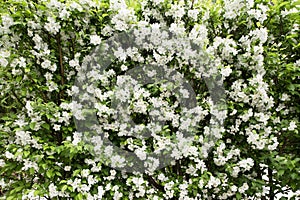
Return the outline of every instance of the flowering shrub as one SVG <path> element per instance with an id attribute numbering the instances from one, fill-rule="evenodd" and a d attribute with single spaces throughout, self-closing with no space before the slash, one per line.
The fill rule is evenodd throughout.
<path id="1" fill-rule="evenodd" d="M 0 145 L 0 199 L 190 199 L 274 199 L 277 194 L 300 189 L 300 144 L 299 121 L 300 111 L 299 2 L 290 0 L 258 0 L 182 1 L 159 0 L 125 1 L 71 0 L 57 1 L 1 0 L 0 39 Z M 142 164 L 144 171 L 121 169 L 129 159 L 114 154 L 108 145 L 97 155 L 98 145 L 105 138 L 117 147 L 134 155 Z M 102 47 L 107 50 L 105 42 L 124 32 L 140 46 L 128 47 L 124 36 L 125 44 L 111 48 L 112 54 L 97 54 Z M 99 125 L 97 129 L 102 138 L 92 135 L 90 143 L 85 142 L 88 134 L 81 126 L 90 111 L 94 112 Z M 150 152 L 160 152 L 169 146 L 170 163 L 160 166 L 163 159 L 149 159 Z M 158 74 L 161 79 L 143 84 L 134 81 L 144 74 L 152 78 Z M 95 101 L 92 108 L 83 103 L 88 96 L 93 96 Z M 188 104 L 184 107 L 182 99 L 195 99 L 193 107 Z M 151 132 L 151 137 L 140 137 L 145 127 Z M 98 69 L 102 62 L 110 62 L 104 71 Z M 223 108 L 218 110 L 214 97 L 218 97 Z M 165 124 L 151 123 L 153 119 L 159 119 Z M 164 65 L 174 72 L 161 71 Z M 188 87 L 178 86 L 184 83 L 183 79 L 188 81 Z M 84 126 L 90 128 L 90 121 L 85 121 Z M 142 71 L 135 70 L 137 66 L 144 66 Z M 203 55 L 199 64 L 197 59 L 199 54 Z M 217 128 L 211 125 L 221 121 Z M 223 90 L 215 90 L 217 84 Z M 142 162 L 148 159 L 153 163 Z M 191 133 L 188 138 L 184 132 Z"/>

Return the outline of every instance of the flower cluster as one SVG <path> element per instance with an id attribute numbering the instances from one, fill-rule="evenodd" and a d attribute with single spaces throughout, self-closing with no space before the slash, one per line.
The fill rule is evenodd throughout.
<path id="1" fill-rule="evenodd" d="M 143 0 L 139 1 L 111 0 L 64 0 L 44 0 L 40 1 L 18 0 L 1 1 L 0 16 L 0 160 L 0 199 L 144 199 L 273 199 L 286 188 L 294 192 L 300 188 L 299 129 L 300 70 L 299 43 L 299 6 L 296 1 L 240 0 L 202 1 Z"/>

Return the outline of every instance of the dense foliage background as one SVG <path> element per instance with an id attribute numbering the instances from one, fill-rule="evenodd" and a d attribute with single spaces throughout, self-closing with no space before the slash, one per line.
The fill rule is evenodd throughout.
<path id="1" fill-rule="evenodd" d="M 285 0 L 219 0 L 215 1 L 203 0 L 144 0 L 140 1 L 104 0 L 40 0 L 0 0 L 0 15 L 0 199 L 148 199 L 274 199 L 277 194 L 300 190 L 300 134 L 299 129 L 300 103 L 300 84 L 299 1 Z M 113 82 L 119 76 L 139 62 L 146 64 L 152 62 L 163 63 L 179 71 L 190 81 L 197 96 L 198 104 L 208 116 L 199 122 L 194 142 L 184 150 L 188 152 L 180 156 L 169 166 L 151 173 L 128 173 L 115 170 L 93 157 L 81 140 L 82 133 L 77 132 L 73 121 L 74 113 L 72 95 L 77 90 L 74 86 L 75 77 L 82 66 L 85 58 L 95 46 L 117 33 L 134 28 L 158 25 L 167 26 L 175 34 L 182 35 L 199 43 L 215 62 L 226 90 L 227 114 L 221 136 L 207 156 L 203 155 L 202 148 L 206 142 L 200 139 L 205 135 L 211 114 L 209 96 L 205 83 L 197 73 L 197 68 L 186 62 L 184 55 L 169 54 L 154 47 L 147 51 L 140 49 L 134 53 L 125 50 L 125 59 L 118 58 L 111 66 L 113 73 L 108 73 L 106 79 Z M 145 149 L 143 139 L 129 138 L 122 143 L 136 149 Z M 114 87 L 108 86 L 101 89 L 104 95 L 102 103 L 105 108 L 109 108 L 107 92 L 114 91 Z M 163 130 L 171 137 L 175 134 L 171 126 Z M 163 95 L 165 91 L 158 84 L 157 87 Z M 151 94 L 157 89 L 148 88 Z M 112 140 L 120 140 L 113 134 Z M 166 101 L 175 103 L 168 97 Z"/>

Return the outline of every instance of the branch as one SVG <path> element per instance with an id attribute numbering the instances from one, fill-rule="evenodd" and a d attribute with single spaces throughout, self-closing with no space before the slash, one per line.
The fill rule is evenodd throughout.
<path id="1" fill-rule="evenodd" d="M 270 188 L 269 193 L 269 200 L 274 200 L 275 194 L 274 196 L 273 185 L 273 173 L 271 168 L 269 166 L 268 168 L 268 175 Z"/>
<path id="2" fill-rule="evenodd" d="M 193 9 L 194 4 L 194 0 L 192 0 L 192 4 L 190 9 Z"/>
<path id="3" fill-rule="evenodd" d="M 150 181 L 151 186 L 152 185 L 159 190 L 163 192 L 164 192 L 164 187 L 156 182 L 150 175 L 147 176 L 149 183 Z"/>
<path id="4" fill-rule="evenodd" d="M 59 56 L 60 75 L 61 77 L 61 89 L 59 93 L 59 97 L 58 101 L 59 105 L 61 103 L 61 99 L 63 99 L 64 90 L 63 89 L 65 83 L 65 79 L 64 78 L 65 74 L 63 62 L 63 56 L 61 44 L 61 38 L 59 33 L 56 37 L 58 46 Z M 59 146 L 61 144 L 63 139 L 62 137 L 62 133 L 60 130 L 58 133 L 57 131 L 57 136 Z"/>
<path id="5" fill-rule="evenodd" d="M 59 64 L 60 68 L 61 82 L 62 87 L 65 83 L 64 75 L 65 77 L 65 75 L 63 63 L 63 56 L 61 44 L 61 39 L 59 33 L 57 36 L 57 40 L 59 55 Z"/>
<path id="6" fill-rule="evenodd" d="M 19 99 L 14 90 L 11 90 L 13 95 L 22 106 L 25 107 L 26 105 Z"/>
<path id="7" fill-rule="evenodd" d="M 183 176 L 183 174 L 181 169 L 181 165 L 179 160 L 176 160 L 176 169 L 177 173 L 179 176 Z"/>

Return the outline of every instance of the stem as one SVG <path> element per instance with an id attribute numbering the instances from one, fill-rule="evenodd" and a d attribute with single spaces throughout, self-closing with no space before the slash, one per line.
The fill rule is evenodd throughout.
<path id="1" fill-rule="evenodd" d="M 11 90 L 13 95 L 22 106 L 25 107 L 26 105 L 21 101 L 13 90 Z"/>
<path id="2" fill-rule="evenodd" d="M 61 44 L 61 38 L 59 33 L 56 37 L 58 46 L 59 56 L 60 75 L 61 77 L 61 88 L 59 92 L 59 96 L 58 103 L 60 104 L 62 99 L 63 99 L 64 92 L 63 88 L 65 83 L 65 78 L 64 80 L 65 72 L 63 62 L 63 56 Z M 62 137 L 62 133 L 60 130 L 58 133 L 57 131 L 57 136 L 59 146 L 61 144 L 63 139 Z"/>
<path id="3" fill-rule="evenodd" d="M 149 174 L 148 177 L 147 177 L 150 184 L 152 185 L 159 190 L 163 192 L 164 192 L 164 187 L 156 182 Z"/>
<path id="4" fill-rule="evenodd" d="M 63 63 L 63 56 L 61 44 L 61 39 L 59 34 L 58 33 L 57 39 L 59 54 L 59 61 L 60 69 L 61 81 L 61 85 L 64 86 L 65 82 L 64 75 L 65 75 Z M 64 91 L 62 90 L 61 90 L 62 92 Z"/>
<path id="5" fill-rule="evenodd" d="M 262 169 L 261 171 L 260 167 L 258 163 L 256 163 L 258 168 L 257 177 L 259 180 L 262 180 Z M 263 196 L 262 195 L 261 200 L 266 200 L 266 198 L 267 197 Z"/>
<path id="6" fill-rule="evenodd" d="M 270 188 L 269 193 L 269 200 L 274 200 L 275 194 L 274 196 L 273 185 L 273 175 L 272 170 L 269 166 L 268 168 L 268 175 Z"/>
<path id="7" fill-rule="evenodd" d="M 178 160 L 176 160 L 176 169 L 177 173 L 179 176 L 183 176 L 183 174 L 181 168 L 180 161 Z"/>
<path id="8" fill-rule="evenodd" d="M 192 0 L 191 10 L 192 9 L 193 9 L 194 4 L 194 0 Z"/>

